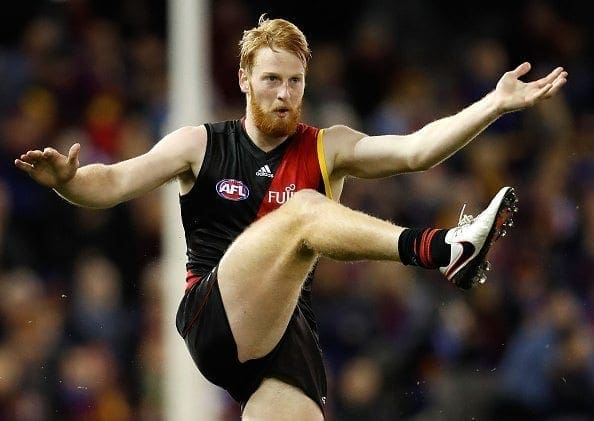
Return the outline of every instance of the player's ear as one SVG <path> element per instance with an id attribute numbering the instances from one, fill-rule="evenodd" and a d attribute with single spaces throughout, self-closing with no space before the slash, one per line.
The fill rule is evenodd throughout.
<path id="1" fill-rule="evenodd" d="M 239 68 L 238 75 L 238 79 L 240 88 L 242 93 L 248 93 L 249 91 L 249 80 L 247 72 L 242 68 Z"/>

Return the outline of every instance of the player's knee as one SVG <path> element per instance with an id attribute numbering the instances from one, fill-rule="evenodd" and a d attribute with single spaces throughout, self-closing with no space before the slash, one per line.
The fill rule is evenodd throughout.
<path id="1" fill-rule="evenodd" d="M 297 222 L 301 224 L 310 221 L 315 217 L 318 208 L 323 202 L 327 200 L 325 196 L 314 190 L 310 189 L 304 189 L 296 192 L 292 197 L 283 207 L 286 211 L 291 213 Z"/>
<path id="2" fill-rule="evenodd" d="M 305 241 L 312 226 L 315 225 L 315 221 L 320 212 L 319 208 L 324 202 L 328 200 L 326 197 L 314 190 L 308 189 L 297 191 L 278 211 L 285 214 L 285 220 L 288 224 L 288 229 L 292 237 L 297 239 L 301 242 Z"/>

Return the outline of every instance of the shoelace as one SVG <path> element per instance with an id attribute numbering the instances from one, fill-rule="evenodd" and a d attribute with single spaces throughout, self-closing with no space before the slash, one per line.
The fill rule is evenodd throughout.
<path id="1" fill-rule="evenodd" d="M 462 208 L 460 213 L 459 218 L 458 226 L 461 226 L 469 224 L 474 220 L 474 216 L 470 214 L 464 214 L 464 210 L 465 210 L 467 204 L 465 203 Z"/>

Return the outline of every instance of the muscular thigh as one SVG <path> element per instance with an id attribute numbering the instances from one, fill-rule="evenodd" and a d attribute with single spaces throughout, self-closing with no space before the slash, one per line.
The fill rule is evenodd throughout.
<path id="1" fill-rule="evenodd" d="M 280 421 L 285 420 L 290 421 L 294 420 L 315 421 L 319 421 L 323 420 L 323 415 L 317 404 L 300 390 L 295 387 L 273 378 L 269 378 L 264 380 L 260 386 L 248 401 L 242 415 L 242 420 L 255 420 L 262 421 L 269 420 Z"/>
<path id="2" fill-rule="evenodd" d="M 219 284 L 222 299 L 237 346 L 239 361 L 262 357 L 271 351 L 281 338 L 297 304 L 302 285 L 316 258 L 314 253 L 304 248 L 298 218 L 292 218 L 290 207 L 282 207 L 257 221 L 238 237 L 227 251 L 219 265 Z"/>

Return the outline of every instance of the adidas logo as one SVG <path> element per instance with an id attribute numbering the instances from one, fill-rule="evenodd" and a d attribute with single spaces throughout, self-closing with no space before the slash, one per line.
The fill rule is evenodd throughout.
<path id="1" fill-rule="evenodd" d="M 256 176 L 259 176 L 272 178 L 275 176 L 274 175 L 271 171 L 269 166 L 268 165 L 264 165 L 256 172 Z"/>

